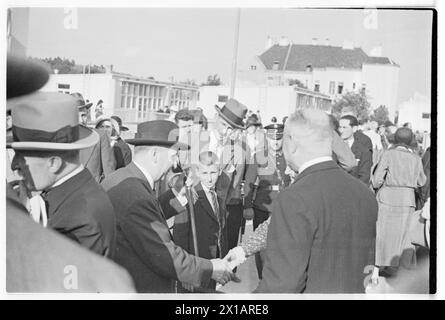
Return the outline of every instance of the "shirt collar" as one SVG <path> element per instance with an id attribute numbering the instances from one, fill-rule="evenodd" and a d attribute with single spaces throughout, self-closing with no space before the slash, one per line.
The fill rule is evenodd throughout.
<path id="1" fill-rule="evenodd" d="M 201 186 L 203 190 L 207 193 L 211 193 L 212 191 L 216 191 L 214 189 L 212 190 L 207 187 L 203 184 L 201 182 Z"/>
<path id="2" fill-rule="evenodd" d="M 325 156 L 321 157 L 315 158 L 304 163 L 300 166 L 298 173 L 300 174 L 306 169 L 316 164 L 332 160 L 332 157 L 330 156 Z"/>
<path id="3" fill-rule="evenodd" d="M 349 138 L 347 141 L 346 141 L 349 147 L 351 148 L 355 140 L 353 135 L 350 140 Z"/>
<path id="4" fill-rule="evenodd" d="M 153 190 L 154 186 L 154 181 L 152 177 L 143 167 L 133 160 L 133 162 L 136 166 L 144 175 L 152 188 Z"/>
<path id="5" fill-rule="evenodd" d="M 60 185 L 68 180 L 81 172 L 84 168 L 84 167 L 85 166 L 81 165 L 79 166 L 71 172 L 61 178 L 52 185 L 49 189 L 51 189 Z"/>

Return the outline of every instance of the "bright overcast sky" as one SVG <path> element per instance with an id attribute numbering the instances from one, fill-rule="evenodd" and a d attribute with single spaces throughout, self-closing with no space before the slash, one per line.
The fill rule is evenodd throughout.
<path id="1" fill-rule="evenodd" d="M 66 57 L 82 64 L 114 64 L 114 70 L 141 76 L 152 76 L 159 80 L 168 80 L 172 76 L 176 82 L 192 78 L 201 84 L 209 74 L 219 74 L 225 83 L 229 83 L 232 61 L 235 25 L 237 9 L 228 8 L 222 9 L 83 9 L 78 9 L 78 29 L 64 29 L 64 10 L 56 8 L 33 8 L 30 12 L 28 55 L 35 57 Z M 310 44 L 312 38 L 317 37 L 322 44 L 327 37 L 332 45 L 342 46 L 344 40 L 352 40 L 355 46 L 360 46 L 368 53 L 374 47 L 381 45 L 383 49 L 382 53 L 400 65 L 400 82 L 398 102 L 402 102 L 413 96 L 416 91 L 430 97 L 431 57 L 431 37 L 432 11 L 378 10 L 378 29 L 368 29 L 364 27 L 365 12 L 361 9 L 354 10 L 276 9 L 246 9 L 241 10 L 238 64 L 242 68 L 253 56 L 262 53 L 268 36 L 277 37 L 286 36 L 294 43 Z"/>

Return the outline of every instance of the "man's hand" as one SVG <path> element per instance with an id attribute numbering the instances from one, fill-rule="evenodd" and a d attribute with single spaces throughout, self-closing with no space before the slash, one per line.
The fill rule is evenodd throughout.
<path id="1" fill-rule="evenodd" d="M 228 262 L 230 269 L 233 270 L 233 269 L 246 261 L 245 251 L 239 246 L 230 250 L 223 260 Z"/>
<path id="2" fill-rule="evenodd" d="M 254 212 L 253 208 L 247 208 L 245 209 L 244 209 L 243 213 L 243 217 L 247 220 L 252 220 L 254 216 Z"/>
<path id="3" fill-rule="evenodd" d="M 223 285 L 230 281 L 239 282 L 241 281 L 231 270 L 229 265 L 227 261 L 220 259 L 213 259 L 209 261 L 211 261 L 213 266 L 212 279 Z"/>

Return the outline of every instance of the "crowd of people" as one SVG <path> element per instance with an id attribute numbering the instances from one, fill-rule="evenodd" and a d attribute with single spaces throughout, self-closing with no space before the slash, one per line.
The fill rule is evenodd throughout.
<path id="1" fill-rule="evenodd" d="M 236 99 L 229 99 L 222 108 L 215 106 L 215 121 L 211 126 L 201 109 L 169 109 L 170 119 L 140 122 L 132 139 L 122 139 L 121 133 L 128 130 L 119 117 L 100 115 L 94 124 L 88 123 L 86 115 L 92 103 L 85 102 L 81 94 L 36 92 L 46 81 L 43 69 L 33 63 L 8 57 L 8 102 L 7 157 L 10 161 L 7 178 L 8 231 L 7 254 L 7 291 L 67 291 L 65 266 L 79 267 L 76 290 L 152 293 L 213 293 L 230 281 L 241 282 L 236 268 L 254 254 L 259 280 L 257 293 L 365 293 L 366 268 L 372 267 L 371 283 L 376 283 L 380 277 L 394 277 L 402 269 L 415 269 L 419 248 L 429 249 L 429 148 L 424 153 L 419 148 L 415 135 L 408 125 L 394 129 L 394 124 L 360 123 L 351 110 L 345 109 L 339 118 L 316 109 L 299 109 L 278 123 L 276 117 L 264 127 L 259 112 L 254 113 Z M 242 237 L 246 220 L 253 220 L 254 232 L 248 237 Z M 19 76 L 32 75 L 36 81 L 20 81 Z M 39 250 L 24 249 L 26 242 L 32 242 Z M 47 259 L 36 264 L 36 252 Z M 20 228 L 29 228 L 26 237 Z"/>

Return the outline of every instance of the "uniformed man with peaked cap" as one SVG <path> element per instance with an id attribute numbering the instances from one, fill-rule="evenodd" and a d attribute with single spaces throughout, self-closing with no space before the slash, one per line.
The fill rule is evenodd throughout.
<path id="1" fill-rule="evenodd" d="M 263 222 L 267 220 L 272 211 L 272 203 L 280 191 L 290 184 L 290 176 L 285 172 L 287 165 L 282 150 L 284 124 L 270 124 L 264 128 L 266 131 L 267 144 L 266 148 L 255 153 L 252 166 L 249 166 L 246 176 L 246 180 L 245 219 L 253 219 L 253 224 L 254 230 Z M 256 263 L 259 277 L 261 280 L 262 264 L 260 254 L 256 254 Z"/>

